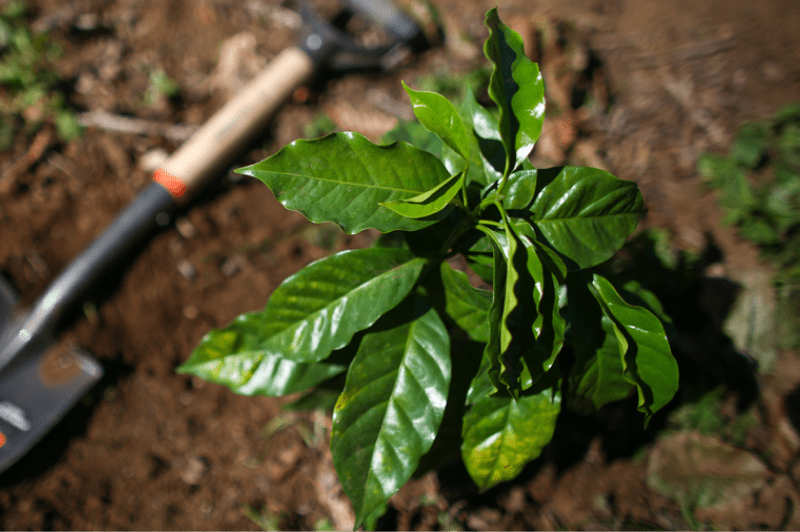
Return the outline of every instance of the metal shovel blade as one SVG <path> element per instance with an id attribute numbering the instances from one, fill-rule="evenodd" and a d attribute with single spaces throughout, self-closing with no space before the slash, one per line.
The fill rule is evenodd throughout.
<path id="1" fill-rule="evenodd" d="M 102 367 L 92 358 L 78 350 L 54 346 L 44 355 L 23 357 L 23 363 L 8 367 L 0 376 L 0 474 L 9 467 L 43 437 L 103 375 Z"/>
<path id="2" fill-rule="evenodd" d="M 0 371 L 0 474 L 4 471 L 38 442 L 103 375 L 102 367 L 88 355 L 75 349 L 55 345 L 48 347 L 42 342 L 36 342 L 29 345 L 13 362 Z M 0 278 L 0 335 L 11 334 L 16 330 L 14 312 L 18 299 L 16 294 L 6 282 Z"/>

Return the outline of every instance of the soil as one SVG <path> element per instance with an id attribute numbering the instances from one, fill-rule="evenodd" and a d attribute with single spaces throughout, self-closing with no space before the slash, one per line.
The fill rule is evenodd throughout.
<path id="1" fill-rule="evenodd" d="M 352 511 L 336 481 L 327 444 L 330 418 L 319 414 L 281 411 L 287 399 L 237 396 L 225 388 L 174 373 L 208 329 L 224 325 L 241 313 L 262 308 L 274 287 L 305 264 L 340 249 L 368 246 L 376 234 L 345 235 L 332 228 L 311 226 L 300 214 L 285 211 L 263 185 L 228 172 L 101 287 L 87 296 L 88 303 L 58 341 L 91 352 L 103 364 L 107 376 L 33 450 L 0 477 L 0 526 L 4 529 L 256 529 L 260 526 L 287 529 L 352 526 Z M 800 94 L 800 4 L 795 0 L 673 0 L 508 0 L 500 6 L 501 17 L 524 36 L 548 83 L 548 122 L 534 156 L 538 165 L 571 163 L 601 167 L 639 184 L 650 212 L 640 226 L 667 228 L 676 247 L 695 253 L 717 250 L 691 290 L 672 298 L 673 307 L 702 314 L 709 279 L 738 279 L 765 268 L 754 249 L 723 224 L 713 196 L 703 191 L 694 164 L 702 150 L 724 151 L 741 121 L 765 117 Z M 773 371 L 744 378 L 734 370 L 719 326 L 703 332 L 700 348 L 678 350 L 685 383 L 673 407 L 689 397 L 700 373 L 727 385 L 727 396 L 747 405 L 757 420 L 743 444 L 764 459 L 772 475 L 769 485 L 726 512 L 697 513 L 689 521 L 677 503 L 648 487 L 648 461 L 668 420 L 665 413 L 644 430 L 629 400 L 588 418 L 562 414 L 552 443 L 516 480 L 479 494 L 460 464 L 411 481 L 392 500 L 378 527 L 389 529 L 682 529 L 693 526 L 775 529 L 800 526 L 797 462 L 800 439 L 787 417 L 785 399 L 800 381 L 800 360 L 796 352 L 782 351 Z M 48 29 L 65 51 L 57 66 L 70 105 L 80 112 L 101 111 L 141 118 L 164 125 L 201 126 L 240 84 L 296 39 L 295 19 L 272 0 L 237 2 L 222 0 L 29 1 L 29 18 L 35 26 Z M 69 260 L 86 247 L 148 182 L 159 150 L 173 151 L 179 144 L 158 128 L 140 136 L 89 127 L 81 139 L 63 143 L 48 125 L 33 136 L 19 130 L 14 147 L 0 154 L 0 270 L 29 305 Z M 482 64 L 483 15 L 493 1 L 438 1 L 447 41 L 392 74 L 354 73 L 327 78 L 299 93 L 279 111 L 262 138 L 236 161 L 236 167 L 260 160 L 300 136 L 320 112 L 328 113 L 340 130 L 359 130 L 375 140 L 410 110 L 399 82 L 442 71 L 463 72 Z M 173 97 L 148 93 L 150 73 L 160 69 L 181 86 Z M 223 43 L 237 35 L 236 70 L 217 65 Z"/>

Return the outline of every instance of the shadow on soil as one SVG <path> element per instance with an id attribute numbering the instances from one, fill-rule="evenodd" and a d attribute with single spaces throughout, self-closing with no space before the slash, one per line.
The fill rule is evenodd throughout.
<path id="1" fill-rule="evenodd" d="M 721 329 L 739 291 L 739 286 L 728 279 L 706 277 L 705 272 L 709 265 L 722 261 L 721 251 L 709 236 L 704 250 L 697 257 L 676 252 L 670 267 L 664 266 L 663 255 L 650 235 L 643 233 L 629 243 L 621 254 L 599 268 L 607 276 L 636 280 L 645 288 L 656 294 L 674 323 L 667 329 L 671 347 L 680 367 L 680 388 L 672 402 L 656 414 L 645 430 L 642 415 L 636 410 L 637 398 L 634 394 L 623 401 L 607 405 L 591 416 L 584 417 L 564 409 L 558 419 L 554 436 L 539 458 L 528 464 L 513 482 L 504 483 L 480 494 L 460 460 L 438 470 L 441 493 L 450 500 L 463 500 L 471 507 L 491 506 L 513 486 L 524 485 L 533 479 L 546 464 L 555 464 L 559 474 L 583 460 L 593 439 L 600 438 L 606 462 L 632 458 L 639 449 L 654 441 L 659 432 L 668 427 L 669 414 L 682 405 L 693 403 L 721 385 L 736 394 L 738 410 L 746 410 L 757 398 L 756 364 L 747 356 L 737 352 L 731 341 Z M 377 524 L 391 530 L 394 525 L 391 509 Z"/>

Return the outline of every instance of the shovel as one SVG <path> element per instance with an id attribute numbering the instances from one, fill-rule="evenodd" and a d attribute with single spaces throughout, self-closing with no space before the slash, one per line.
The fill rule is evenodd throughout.
<path id="1" fill-rule="evenodd" d="M 283 51 L 253 80 L 173 153 L 153 175 L 154 182 L 137 197 L 96 240 L 64 269 L 29 311 L 17 309 L 18 298 L 8 284 L 0 277 L 0 474 L 43 437 L 103 375 L 103 367 L 87 353 L 54 342 L 56 335 L 89 288 L 119 265 L 119 260 L 137 249 L 160 228 L 168 224 L 173 213 L 186 204 L 193 194 L 225 170 L 237 154 L 262 131 L 268 118 L 295 89 L 321 70 L 333 72 L 357 69 L 391 70 L 407 57 L 428 45 L 425 35 L 413 20 L 384 0 L 348 0 L 334 19 L 336 25 L 318 17 L 305 2 L 299 5 L 304 26 L 297 46 Z M 379 24 L 390 37 L 390 44 L 368 48 L 360 45 L 343 30 L 348 20 L 357 13 Z"/>

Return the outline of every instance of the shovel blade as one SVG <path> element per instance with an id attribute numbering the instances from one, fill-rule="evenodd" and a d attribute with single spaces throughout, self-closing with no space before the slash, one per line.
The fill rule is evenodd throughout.
<path id="1" fill-rule="evenodd" d="M 37 353 L 27 353 L 20 356 L 0 373 L 0 474 L 32 448 L 86 393 L 104 374 L 99 363 L 86 354 L 75 349 L 55 345 L 51 349 Z"/>

